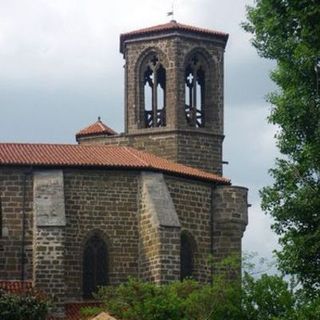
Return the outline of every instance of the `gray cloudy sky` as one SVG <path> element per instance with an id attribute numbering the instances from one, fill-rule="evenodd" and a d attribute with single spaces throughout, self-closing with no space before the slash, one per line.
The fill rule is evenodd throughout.
<path id="1" fill-rule="evenodd" d="M 110 126 L 118 131 L 123 131 L 123 66 L 124 62 L 119 51 L 119 33 L 167 22 L 166 12 L 171 10 L 171 0 L 120 0 L 116 1 L 96 0 L 0 0 L 0 142 L 41 142 L 74 143 L 74 134 L 80 129 L 95 121 L 98 115 Z M 266 170 L 273 166 L 276 150 L 273 136 L 276 130 L 265 121 L 271 107 L 264 101 L 264 96 L 274 88 L 268 76 L 273 64 L 258 57 L 249 42 L 250 36 L 241 31 L 240 24 L 244 19 L 246 4 L 252 4 L 254 0 L 175 0 L 175 19 L 182 23 L 228 32 L 230 37 L 226 50 L 225 63 L 225 125 L 224 160 L 229 161 L 229 165 L 225 167 L 225 175 L 232 178 L 233 183 L 246 186 L 250 188 L 249 201 L 252 205 L 249 214 L 250 222 L 244 238 L 244 250 L 257 251 L 261 256 L 269 257 L 276 246 L 276 238 L 270 230 L 270 218 L 261 213 L 257 189 L 271 182 Z"/>

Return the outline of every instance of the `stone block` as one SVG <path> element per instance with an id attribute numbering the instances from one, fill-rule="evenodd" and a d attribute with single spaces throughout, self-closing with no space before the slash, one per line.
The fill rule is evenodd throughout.
<path id="1" fill-rule="evenodd" d="M 40 171 L 34 172 L 34 212 L 35 224 L 38 226 L 65 226 L 66 222 L 65 214 L 64 187 L 63 174 L 62 170 L 50 170 L 46 171 Z"/>

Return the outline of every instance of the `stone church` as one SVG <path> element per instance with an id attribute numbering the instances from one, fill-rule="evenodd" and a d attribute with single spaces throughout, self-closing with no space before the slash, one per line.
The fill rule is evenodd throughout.
<path id="1" fill-rule="evenodd" d="M 34 144 L 0 143 L 0 281 L 31 281 L 33 286 L 44 291 L 54 299 L 57 313 L 63 314 L 65 304 L 92 298 L 92 293 L 99 285 L 116 284 L 126 280 L 130 276 L 159 283 L 191 277 L 203 282 L 211 281 L 212 267 L 208 258 L 218 261 L 231 253 L 241 254 L 241 239 L 247 224 L 247 188 L 232 185 L 230 180 L 223 176 L 223 144 L 224 98 L 223 87 L 224 52 L 229 34 L 172 22 L 120 35 L 120 49 L 125 61 L 124 77 L 125 97 L 125 133 L 117 133 L 99 120 L 76 134 L 77 144 Z"/>

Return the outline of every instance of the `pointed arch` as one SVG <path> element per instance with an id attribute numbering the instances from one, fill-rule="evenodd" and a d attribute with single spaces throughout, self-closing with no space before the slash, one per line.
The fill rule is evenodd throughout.
<path id="1" fill-rule="evenodd" d="M 208 103 L 208 95 L 207 84 L 210 83 L 210 75 L 212 72 L 212 67 L 209 62 L 210 60 L 210 55 L 206 51 L 201 48 L 194 48 L 186 57 L 184 66 L 185 74 L 184 85 L 185 91 L 185 117 L 188 124 L 193 127 L 205 127 L 206 117 L 206 107 Z"/>
<path id="2" fill-rule="evenodd" d="M 195 257 L 196 247 L 196 243 L 192 235 L 187 231 L 183 231 L 181 232 L 180 253 L 180 279 L 182 280 L 186 278 L 192 277 L 194 275 Z"/>
<path id="3" fill-rule="evenodd" d="M 102 233 L 98 230 L 94 230 L 88 234 L 84 242 L 83 250 L 82 269 L 83 298 L 87 299 L 92 297 L 92 293 L 96 291 L 99 286 L 103 286 L 109 284 L 109 249 L 107 243 L 104 238 Z"/>
<path id="4" fill-rule="evenodd" d="M 149 49 L 141 55 L 137 63 L 137 72 L 140 78 L 139 84 L 139 91 L 140 103 L 137 105 L 141 106 L 140 114 L 143 118 L 139 120 L 144 124 L 142 126 L 146 128 L 157 127 L 162 127 L 166 126 L 166 73 L 166 60 L 164 54 L 157 49 Z"/>

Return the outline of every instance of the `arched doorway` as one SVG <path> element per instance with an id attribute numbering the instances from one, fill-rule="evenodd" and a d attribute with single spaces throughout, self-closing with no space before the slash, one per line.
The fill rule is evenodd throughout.
<path id="1" fill-rule="evenodd" d="M 195 248 L 194 241 L 191 235 L 186 232 L 182 232 L 181 235 L 180 257 L 180 279 L 182 280 L 188 277 L 192 277 L 193 276 L 194 268 L 194 250 Z"/>
<path id="2" fill-rule="evenodd" d="M 88 299 L 92 297 L 92 293 L 96 291 L 99 286 L 108 285 L 108 253 L 107 246 L 105 242 L 99 235 L 95 234 L 89 238 L 85 244 L 83 256 L 83 297 Z"/>

